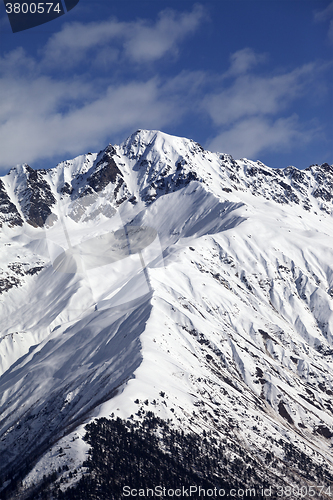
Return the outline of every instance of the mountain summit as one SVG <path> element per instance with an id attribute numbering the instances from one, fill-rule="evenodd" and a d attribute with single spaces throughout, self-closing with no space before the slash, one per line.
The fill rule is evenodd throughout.
<path id="1" fill-rule="evenodd" d="M 118 146 L 109 145 L 97 154 L 89 153 L 62 163 L 52 169 L 35 171 L 27 164 L 13 169 L 0 180 L 1 261 L 0 422 L 2 495 L 7 498 L 29 498 L 49 475 L 62 492 L 89 472 L 83 465 L 89 445 L 83 438 L 85 425 L 101 417 L 140 424 L 148 414 L 160 419 L 172 428 L 210 440 L 212 446 L 223 450 L 225 473 L 245 486 L 267 481 L 273 488 L 306 487 L 312 498 L 328 498 L 333 475 L 333 405 L 333 165 L 313 165 L 302 171 L 292 167 L 277 170 L 247 159 L 235 160 L 228 154 L 210 153 L 193 141 L 154 131 L 139 130 Z"/>

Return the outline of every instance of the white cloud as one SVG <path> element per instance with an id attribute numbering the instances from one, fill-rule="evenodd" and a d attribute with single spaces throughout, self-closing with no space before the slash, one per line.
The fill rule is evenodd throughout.
<path id="1" fill-rule="evenodd" d="M 254 157 L 260 153 L 293 146 L 299 146 L 314 139 L 316 132 L 310 124 L 301 126 L 297 115 L 288 116 L 288 110 L 299 99 L 305 96 L 313 87 L 319 76 L 327 66 L 314 63 L 310 63 L 285 73 L 270 75 L 255 75 L 250 70 L 252 65 L 258 62 L 255 54 L 247 50 L 238 52 L 231 60 L 231 69 L 225 74 L 229 75 L 232 70 L 236 76 L 227 86 L 223 75 L 221 90 L 212 92 L 203 99 L 202 107 L 207 113 L 217 128 L 216 136 L 208 142 L 207 147 L 215 151 L 225 152 L 237 157 Z"/>
<path id="2" fill-rule="evenodd" d="M 263 117 L 253 117 L 242 120 L 228 130 L 220 132 L 215 138 L 208 143 L 208 148 L 213 151 L 217 151 L 230 154 L 236 158 L 240 158 L 244 157 L 251 158 L 255 158 L 258 154 L 268 150 L 276 150 L 282 148 L 289 149 L 295 142 L 298 144 L 304 144 L 312 139 L 315 131 L 303 131 L 296 115 L 286 118 L 281 118 L 273 120 Z"/>
<path id="3" fill-rule="evenodd" d="M 2 57 L 0 57 L 0 77 L 4 75 L 11 75 L 12 77 L 16 77 L 22 74 L 32 74 L 38 72 L 38 67 L 37 63 L 33 58 L 29 57 L 23 48 L 20 47 L 7 53 Z"/>
<path id="4" fill-rule="evenodd" d="M 332 18 L 333 16 L 333 0 L 325 9 L 318 11 L 315 12 L 314 17 L 315 21 L 324 21 Z"/>
<path id="5" fill-rule="evenodd" d="M 208 112 L 214 123 L 218 125 L 231 124 L 244 117 L 251 116 L 273 114 L 280 112 L 293 100 L 300 97 L 312 77 L 314 70 L 314 64 L 308 64 L 289 73 L 273 76 L 264 77 L 250 74 L 241 75 L 235 80 L 231 86 L 225 88 L 220 92 L 211 94 L 204 99 L 203 105 Z"/>
<path id="6" fill-rule="evenodd" d="M 43 68 L 63 66 L 70 68 L 78 65 L 87 58 L 88 52 L 95 49 L 99 50 L 108 45 L 113 41 L 123 37 L 126 32 L 129 28 L 128 24 L 113 19 L 102 22 L 80 23 L 79 22 L 65 23 L 60 31 L 52 35 L 45 46 L 42 51 L 43 57 L 42 64 Z"/>
<path id="7" fill-rule="evenodd" d="M 264 150 L 303 143 L 309 139 L 311 130 L 301 128 L 295 116 L 290 117 L 289 106 L 304 94 L 314 81 L 320 81 L 319 65 L 309 64 L 285 73 L 265 76 L 252 74 L 253 68 L 264 61 L 265 56 L 245 47 L 231 55 L 229 70 L 222 75 L 210 74 L 205 71 L 182 71 L 166 77 L 142 77 L 142 64 L 133 64 L 131 71 L 120 61 L 153 62 L 168 53 L 176 53 L 178 44 L 183 37 L 193 32 L 204 17 L 203 9 L 196 7 L 191 12 L 176 16 L 172 11 L 163 11 L 155 23 L 149 23 L 141 20 L 134 23 L 121 23 L 115 20 L 84 24 L 66 24 L 60 32 L 51 36 L 41 55 L 42 59 L 30 57 L 21 47 L 0 58 L 0 139 L 1 143 L 0 168 L 6 169 L 18 163 L 52 159 L 55 155 L 72 156 L 105 144 L 116 137 L 125 137 L 137 128 L 162 128 L 186 119 L 197 120 L 215 128 L 215 136 L 207 146 L 239 156 L 252 156 Z M 62 70 L 64 60 L 71 65 L 82 64 L 67 75 Z M 102 76 L 96 67 L 107 67 L 112 60 L 114 71 Z"/>
<path id="8" fill-rule="evenodd" d="M 196 5 L 191 13 L 184 13 L 180 15 L 171 10 L 166 10 L 161 13 L 156 24 L 151 26 L 144 22 L 138 23 L 132 26 L 131 32 L 127 35 L 125 43 L 125 50 L 128 57 L 136 62 L 143 62 L 152 61 L 160 58 L 169 52 L 177 52 L 177 43 L 189 34 L 195 31 L 199 24 L 203 20 L 204 12 L 203 7 Z"/>
<path id="9" fill-rule="evenodd" d="M 314 15 L 314 18 L 316 22 L 322 22 L 329 21 L 328 37 L 331 43 L 333 43 L 333 2 L 331 2 L 325 9 L 320 11 L 316 11 Z"/>
<path id="10" fill-rule="evenodd" d="M 79 65 L 83 61 L 87 62 L 87 57 L 96 51 L 99 57 L 102 50 L 115 61 L 115 56 L 134 63 L 152 62 L 161 58 L 168 53 L 178 53 L 178 43 L 198 28 L 205 15 L 202 6 L 196 5 L 191 12 L 181 13 L 170 10 L 165 10 L 160 13 L 157 21 L 153 23 L 140 19 L 133 22 L 121 22 L 116 19 L 112 19 L 102 22 L 81 23 L 77 22 L 64 24 L 62 30 L 51 37 L 43 50 L 43 65 L 51 67 L 65 64 L 68 68 Z"/>
<path id="11" fill-rule="evenodd" d="M 91 98 L 92 94 L 89 86 L 82 85 L 80 90 L 78 82 L 72 85 L 68 82 L 58 82 L 42 77 L 31 82 L 1 82 L 7 91 L 6 99 L 9 104 L 6 109 L 1 109 L 0 120 L 0 132 L 1 142 L 6 145 L 1 152 L 0 165 L 7 167 L 16 163 L 29 162 L 42 158 L 50 158 L 59 152 L 74 155 L 93 147 L 102 139 L 106 141 L 112 133 L 131 132 L 136 128 L 160 128 L 176 118 L 179 112 L 170 100 L 163 93 L 163 88 L 157 79 L 114 86 L 109 86 L 101 96 Z M 63 112 L 59 111 L 60 106 L 65 107 L 65 100 L 75 99 L 79 93 L 87 98 L 87 103 L 75 106 L 71 100 L 69 108 Z"/>
<path id="12" fill-rule="evenodd" d="M 230 68 L 225 74 L 225 76 L 237 76 L 241 74 L 246 73 L 255 66 L 263 62 L 267 59 L 267 54 L 258 54 L 252 49 L 247 47 L 238 51 L 230 55 L 230 61 L 231 63 Z"/>
<path id="13" fill-rule="evenodd" d="M 7 168 L 22 162 L 32 163 L 37 160 L 51 158 L 56 154 L 75 155 L 109 140 L 111 135 L 129 134 L 136 128 L 161 128 L 167 124 L 175 123 L 187 109 L 190 86 L 197 87 L 200 72 L 190 76 L 186 72 L 163 80 L 157 78 L 143 78 L 141 68 L 133 71 L 131 77 L 122 78 L 120 59 L 133 62 L 153 62 L 169 52 L 176 53 L 178 43 L 196 29 L 204 16 L 203 9 L 199 5 L 190 12 L 177 14 L 170 10 L 162 11 L 154 24 L 141 20 L 129 23 L 120 22 L 114 19 L 99 23 L 77 23 L 65 24 L 61 31 L 51 36 L 39 56 L 33 59 L 21 47 L 0 58 L 0 129 L 1 147 L 0 168 Z M 114 64 L 116 76 L 101 77 L 98 72 L 90 70 L 95 67 L 107 67 L 111 60 Z M 67 77 L 63 70 L 76 65 L 77 75 L 71 71 Z"/>

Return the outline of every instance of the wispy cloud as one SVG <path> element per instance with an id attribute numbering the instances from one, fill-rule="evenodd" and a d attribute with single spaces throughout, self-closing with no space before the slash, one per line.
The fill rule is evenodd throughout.
<path id="1" fill-rule="evenodd" d="M 273 76 L 257 76 L 251 73 L 243 74 L 233 81 L 231 86 L 223 88 L 220 92 L 214 93 L 206 97 L 203 104 L 209 113 L 212 119 L 217 125 L 226 124 L 231 124 L 240 118 L 259 115 L 274 114 L 281 111 L 286 108 L 291 101 L 301 97 L 307 87 L 315 69 L 315 64 L 308 64 L 291 72 Z"/>
<path id="2" fill-rule="evenodd" d="M 161 13 L 156 24 L 151 26 L 145 22 L 141 22 L 134 26 L 132 32 L 127 35 L 124 46 L 126 55 L 135 62 L 139 62 L 152 61 L 160 58 L 169 52 L 177 53 L 178 48 L 177 44 L 189 34 L 193 33 L 202 21 L 204 16 L 204 11 L 202 7 L 198 5 L 189 13 L 184 13 L 180 15 L 171 10 L 166 10 Z"/>
<path id="3" fill-rule="evenodd" d="M 325 72 L 318 63 L 312 63 L 284 72 L 265 73 L 266 54 L 259 54 L 248 47 L 231 53 L 229 69 L 221 74 L 204 71 L 172 71 L 174 57 L 166 58 L 167 53 L 174 55 L 181 50 L 181 41 L 203 25 L 205 13 L 202 7 L 194 7 L 191 11 L 178 14 L 170 10 L 162 11 L 154 23 L 143 20 L 127 23 L 114 19 L 96 23 L 65 23 L 60 32 L 52 35 L 40 53 L 33 57 L 20 47 L 0 58 L 0 138 L 1 144 L 0 169 L 5 169 L 19 163 L 52 159 L 57 155 L 72 156 L 104 145 L 110 140 L 128 135 L 138 128 L 164 128 L 190 120 L 204 121 L 212 135 L 206 146 L 238 157 L 258 155 L 264 151 L 304 144 L 314 138 L 315 131 L 312 124 L 302 124 L 292 109 L 296 101 L 303 98 L 320 80 L 320 71 Z M 167 77 L 155 70 L 163 65 L 164 69 L 168 68 Z M 112 60 L 112 71 L 104 72 L 100 69 L 109 66 Z"/>
<path id="4" fill-rule="evenodd" d="M 246 73 L 254 67 L 261 63 L 265 62 L 267 59 L 267 54 L 257 54 L 255 51 L 248 47 L 237 51 L 230 56 L 230 67 L 228 71 L 224 75 L 224 77 L 237 76 Z"/>
<path id="5" fill-rule="evenodd" d="M 333 16 L 333 2 L 331 2 L 325 9 L 318 11 L 316 11 L 314 15 L 314 19 L 317 21 L 323 21 L 331 19 Z"/>
<path id="6" fill-rule="evenodd" d="M 1 109 L 0 118 L 1 122 L 0 129 L 1 142 L 6 145 L 1 154 L 1 162 L 4 167 L 14 163 L 31 162 L 38 159 L 51 158 L 61 150 L 64 154 L 76 154 L 97 145 L 102 140 L 106 141 L 113 134 L 118 134 L 122 131 L 131 132 L 136 128 L 161 128 L 175 119 L 182 112 L 176 105 L 176 99 L 170 99 L 163 89 L 163 85 L 158 78 L 141 82 L 137 81 L 126 84 L 110 85 L 97 97 L 92 87 L 80 82 L 59 82 L 42 76 L 37 79 L 18 83 L 14 80 L 0 81 L 0 91 L 7 103 L 7 107 Z"/>
<path id="7" fill-rule="evenodd" d="M 178 14 L 171 10 L 162 11 L 155 23 L 142 20 L 126 23 L 114 19 L 98 23 L 77 23 L 65 24 L 61 31 L 51 36 L 36 58 L 30 57 L 21 47 L 0 58 L 0 136 L 2 144 L 0 162 L 0 168 L 7 168 L 17 163 L 28 162 L 50 158 L 57 154 L 75 155 L 108 140 L 112 134 L 130 133 L 136 128 L 161 128 L 167 124 L 176 122 L 185 111 L 186 106 L 184 96 L 190 94 L 189 87 L 202 78 L 199 72 L 191 77 L 186 72 L 164 79 L 157 77 L 142 77 L 142 68 L 132 70 L 130 76 L 123 77 L 121 73 L 124 65 L 151 63 L 160 59 L 169 53 L 176 54 L 181 40 L 193 33 L 204 19 L 204 10 L 199 6 L 195 6 L 192 11 Z M 92 68 L 106 66 L 114 61 L 116 76 L 95 74 Z"/>
<path id="8" fill-rule="evenodd" d="M 318 22 L 322 22 L 329 21 L 328 36 L 329 39 L 332 44 L 333 42 L 333 2 L 331 2 L 325 9 L 318 11 L 315 12 L 314 17 L 315 21 Z"/>
<path id="9" fill-rule="evenodd" d="M 131 22 L 121 22 L 114 18 L 103 22 L 79 23 L 66 23 L 60 32 L 53 35 L 49 40 L 42 52 L 43 56 L 43 65 L 52 66 L 58 66 L 60 62 L 68 67 L 78 66 L 82 61 L 96 60 L 93 56 L 97 51 L 97 59 L 111 62 L 123 60 L 132 63 L 141 63 L 154 62 L 169 53 L 176 55 L 178 51 L 178 43 L 196 30 L 205 17 L 204 9 L 198 4 L 191 12 L 177 13 L 172 10 L 163 10 L 154 24 L 145 20 L 139 20 Z"/>
<path id="10" fill-rule="evenodd" d="M 319 130 L 311 123 L 302 125 L 296 113 L 288 114 L 288 110 L 299 100 L 308 94 L 317 84 L 318 75 L 325 71 L 326 66 L 318 63 L 310 63 L 297 68 L 291 71 L 277 74 L 256 74 L 251 71 L 253 65 L 258 63 L 259 59 L 249 48 L 241 56 L 245 63 L 240 65 L 242 70 L 235 74 L 235 78 L 227 85 L 223 78 L 219 91 L 214 91 L 203 98 L 202 105 L 218 129 L 216 135 L 207 142 L 207 147 L 215 151 L 227 152 L 238 158 L 243 156 L 252 157 L 269 150 L 273 151 L 279 148 L 289 148 L 293 145 L 302 145 L 314 139 Z M 231 67 L 224 76 L 229 74 L 238 58 L 232 57 Z"/>
<path id="11" fill-rule="evenodd" d="M 238 122 L 232 127 L 219 133 L 209 144 L 209 148 L 214 151 L 229 152 L 236 158 L 240 158 L 244 157 L 251 158 L 256 158 L 258 154 L 268 150 L 275 151 L 281 148 L 289 149 L 291 145 L 297 144 L 302 145 L 310 141 L 317 132 L 315 128 L 304 130 L 300 124 L 297 115 L 293 115 L 287 118 L 279 118 L 274 120 L 266 117 L 253 117 L 244 119 Z"/>

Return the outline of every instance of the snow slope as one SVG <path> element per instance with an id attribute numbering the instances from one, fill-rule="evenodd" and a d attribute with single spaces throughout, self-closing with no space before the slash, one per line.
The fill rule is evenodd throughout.
<path id="1" fill-rule="evenodd" d="M 84 423 L 100 416 L 139 418 L 148 410 L 198 433 L 210 428 L 229 447 L 230 461 L 250 456 L 266 476 L 284 477 L 287 484 L 303 482 L 302 462 L 306 456 L 314 478 L 325 484 L 333 472 L 332 440 L 333 392 L 333 167 L 326 164 L 312 166 L 301 172 L 292 167 L 275 171 L 260 163 L 209 152 L 192 141 L 153 131 L 137 131 L 124 143 L 59 164 L 55 169 L 36 172 L 26 166 L 14 169 L 2 179 L 4 207 L 1 220 L 0 373 L 1 454 L 0 473 L 5 477 L 12 468 L 26 470 L 25 488 L 65 463 L 73 469 L 82 463 L 86 447 L 82 440 Z M 293 446 L 293 465 L 287 461 L 286 447 Z M 269 449 L 274 457 L 273 465 L 264 460 Z"/>

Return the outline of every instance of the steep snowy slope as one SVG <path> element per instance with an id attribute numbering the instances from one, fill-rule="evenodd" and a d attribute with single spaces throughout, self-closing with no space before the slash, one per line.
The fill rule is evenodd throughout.
<path id="1" fill-rule="evenodd" d="M 0 473 L 10 489 L 8 477 L 20 474 L 26 477 L 18 496 L 24 497 L 24 489 L 65 464 L 74 470 L 84 458 L 83 424 L 100 415 L 139 419 L 149 410 L 189 431 L 213 430 L 218 440 L 224 443 L 229 461 L 251 461 L 263 477 L 270 477 L 273 484 L 330 484 L 333 472 L 333 363 L 333 166 L 312 166 L 301 172 L 291 167 L 274 171 L 263 164 L 208 152 L 192 141 L 153 131 L 137 131 L 122 146 L 109 146 L 97 155 L 90 154 L 59 164 L 55 169 L 37 172 L 26 166 L 14 169 L 0 181 L 1 212 L 0 381 Z"/>

